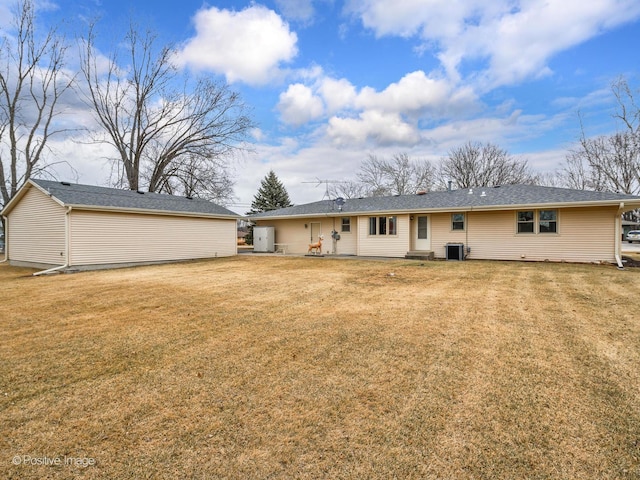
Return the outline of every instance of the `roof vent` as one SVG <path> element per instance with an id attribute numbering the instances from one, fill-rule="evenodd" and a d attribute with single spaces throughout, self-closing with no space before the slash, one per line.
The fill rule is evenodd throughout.
<path id="1" fill-rule="evenodd" d="M 468 192 L 468 194 L 473 194 L 473 190 L 471 187 Z"/>
<path id="2" fill-rule="evenodd" d="M 420 190 L 415 193 L 418 195 L 425 195 L 427 193 L 426 190 Z"/>
<path id="3" fill-rule="evenodd" d="M 484 191 L 483 190 L 480 196 L 482 197 L 486 197 L 486 192 Z"/>
<path id="4" fill-rule="evenodd" d="M 499 188 L 502 186 L 498 185 L 496 185 L 492 188 Z"/>
<path id="5" fill-rule="evenodd" d="M 193 200 L 193 197 L 191 196 L 186 196 L 185 198 L 189 200 Z"/>
<path id="6" fill-rule="evenodd" d="M 71 186 L 71 183 L 65 181 L 61 181 L 60 183 L 65 186 Z"/>
<path id="7" fill-rule="evenodd" d="M 139 190 L 137 190 L 137 193 L 139 194 L 143 194 L 146 192 Z"/>

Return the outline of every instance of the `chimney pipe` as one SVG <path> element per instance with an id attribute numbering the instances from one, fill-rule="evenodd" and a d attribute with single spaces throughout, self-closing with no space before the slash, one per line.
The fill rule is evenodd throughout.
<path id="1" fill-rule="evenodd" d="M 451 191 L 452 189 L 452 182 L 450 179 L 448 182 L 448 191 Z"/>

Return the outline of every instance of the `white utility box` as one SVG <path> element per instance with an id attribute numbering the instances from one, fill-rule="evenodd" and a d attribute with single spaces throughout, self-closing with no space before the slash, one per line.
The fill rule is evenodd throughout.
<path id="1" fill-rule="evenodd" d="M 266 226 L 254 226 L 253 231 L 253 240 L 254 252 L 271 253 L 275 251 L 275 231 L 274 227 Z"/>

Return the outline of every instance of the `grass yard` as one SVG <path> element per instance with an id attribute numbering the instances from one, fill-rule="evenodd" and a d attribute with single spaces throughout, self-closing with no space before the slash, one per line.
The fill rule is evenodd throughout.
<path id="1" fill-rule="evenodd" d="M 28 270 L 0 265 L 0 453 L 0 478 L 225 479 L 295 478 L 300 479 L 626 479 L 640 479 L 640 269 L 619 270 L 610 266 L 531 263 L 383 261 L 243 256 L 200 262 L 33 278 Z"/>

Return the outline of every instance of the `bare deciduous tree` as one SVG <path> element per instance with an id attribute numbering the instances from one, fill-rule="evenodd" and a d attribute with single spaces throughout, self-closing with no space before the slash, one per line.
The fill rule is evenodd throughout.
<path id="1" fill-rule="evenodd" d="M 570 151 L 567 155 L 563 170 L 565 182 L 572 188 L 585 189 L 600 191 L 613 191 L 622 193 L 635 194 L 640 193 L 640 153 L 636 136 L 631 132 L 622 132 L 607 136 L 601 136 L 593 138 L 586 138 L 583 133 L 577 148 Z"/>
<path id="2" fill-rule="evenodd" d="M 35 7 L 31 0 L 25 0 L 18 3 L 12 19 L 12 27 L 2 38 L 0 46 L 0 189 L 2 203 L 6 204 L 29 178 L 45 172 L 54 164 L 46 162 L 47 144 L 52 137 L 65 131 L 55 120 L 63 111 L 59 102 L 63 94 L 72 87 L 74 80 L 65 70 L 65 60 L 66 46 L 64 38 L 52 27 L 43 36 L 39 36 L 36 27 Z"/>
<path id="3" fill-rule="evenodd" d="M 461 146 L 450 151 L 448 158 L 442 160 L 440 167 L 440 182 L 442 187 L 451 181 L 455 188 L 466 188 L 482 186 L 491 186 L 513 184 L 530 184 L 536 182 L 536 177 L 531 171 L 527 162 L 513 158 L 507 151 L 491 143 L 484 144 L 470 141 Z"/>
<path id="4" fill-rule="evenodd" d="M 598 190 L 592 186 L 592 182 L 590 177 L 590 173 L 586 167 L 581 154 L 571 149 L 565 158 L 565 161 L 559 173 L 563 186 L 574 189 L 581 190 Z"/>
<path id="5" fill-rule="evenodd" d="M 624 77 L 620 77 L 612 83 L 612 92 L 615 96 L 618 107 L 613 116 L 623 123 L 626 131 L 638 134 L 640 130 L 640 108 L 635 99 L 634 94 L 627 81 Z"/>
<path id="6" fill-rule="evenodd" d="M 243 149 L 242 142 L 252 125 L 238 93 L 232 91 L 226 86 L 204 78 L 191 82 L 188 76 L 181 74 L 172 63 L 175 51 L 169 46 L 158 47 L 156 35 L 149 31 L 143 33 L 132 23 L 125 37 L 126 53 L 121 57 L 119 48 L 114 49 L 104 73 L 100 68 L 100 57 L 95 47 L 94 27 L 91 27 L 83 52 L 82 69 L 88 88 L 87 99 L 105 133 L 104 137 L 95 139 L 112 145 L 118 153 L 114 161 L 115 185 L 135 190 L 145 187 L 150 191 L 178 193 L 223 198 L 228 197 L 228 191 L 219 196 L 221 178 L 225 185 L 223 191 L 229 187 L 228 171 L 220 169 L 234 152 Z"/>
<path id="7" fill-rule="evenodd" d="M 159 191 L 170 194 L 180 193 L 188 197 L 206 199 L 221 205 L 227 205 L 234 200 L 234 182 L 229 171 L 229 166 L 225 162 L 214 159 L 204 162 L 198 157 L 190 156 L 185 159 L 172 165 L 172 170 L 167 172 L 164 183 L 160 187 Z"/>
<path id="8" fill-rule="evenodd" d="M 625 79 L 621 78 L 612 84 L 612 90 L 617 102 L 617 108 L 614 116 L 622 127 L 621 131 L 612 134 L 588 138 L 581 124 L 581 136 L 577 146 L 567 154 L 562 171 L 564 181 L 570 188 L 587 189 L 601 191 L 613 191 L 621 193 L 634 194 L 640 193 L 640 109 L 635 101 L 633 93 Z"/>
<path id="9" fill-rule="evenodd" d="M 395 154 L 390 161 L 372 154 L 363 162 L 357 175 L 360 183 L 364 186 L 367 196 L 398 195 L 414 194 L 419 190 L 432 190 L 435 179 L 435 168 L 428 160 L 414 161 L 405 153 Z"/>
<path id="10" fill-rule="evenodd" d="M 367 196 L 368 194 L 366 187 L 363 183 L 356 181 L 342 181 L 342 182 L 331 185 L 328 190 L 331 198 L 336 198 L 341 197 L 347 199 L 361 198 Z"/>

